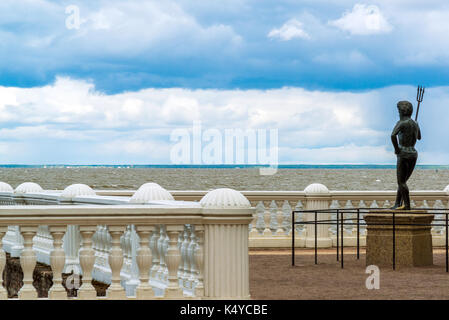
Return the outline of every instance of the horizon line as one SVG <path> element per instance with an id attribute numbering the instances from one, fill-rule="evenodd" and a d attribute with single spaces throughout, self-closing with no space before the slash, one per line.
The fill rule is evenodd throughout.
<path id="1" fill-rule="evenodd" d="M 177 168 L 249 168 L 274 167 L 279 168 L 298 168 L 341 167 L 366 167 L 395 168 L 397 164 L 354 164 L 350 163 L 338 164 L 328 164 L 324 163 L 318 164 L 280 164 L 276 165 L 262 164 L 129 164 L 125 163 L 121 164 L 78 164 L 62 163 L 60 164 L 0 164 L 0 168 L 27 168 L 66 167 L 126 167 L 131 168 L 148 167 L 163 167 L 168 168 L 170 167 Z M 449 164 L 417 164 L 416 167 L 448 167 L 449 170 Z"/>

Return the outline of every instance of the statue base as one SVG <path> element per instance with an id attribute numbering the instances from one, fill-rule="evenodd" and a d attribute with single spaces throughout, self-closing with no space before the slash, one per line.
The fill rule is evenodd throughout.
<path id="1" fill-rule="evenodd" d="M 395 210 L 395 266 L 402 266 L 412 267 L 423 266 L 428 266 L 433 264 L 431 224 L 435 216 L 421 210 Z M 366 255 L 366 265 L 388 266 L 392 266 L 393 262 L 393 217 L 392 210 L 384 210 L 380 212 L 377 211 L 366 214 L 364 218 L 367 224 Z"/>

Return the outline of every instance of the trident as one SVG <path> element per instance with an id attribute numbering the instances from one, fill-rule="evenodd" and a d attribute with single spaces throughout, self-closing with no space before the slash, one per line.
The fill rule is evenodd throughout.
<path id="1" fill-rule="evenodd" d="M 417 101 L 418 103 L 417 110 L 415 118 L 415 121 L 417 121 L 419 110 L 420 103 L 422 102 L 425 89 L 424 87 L 420 86 L 418 86 L 417 91 Z"/>

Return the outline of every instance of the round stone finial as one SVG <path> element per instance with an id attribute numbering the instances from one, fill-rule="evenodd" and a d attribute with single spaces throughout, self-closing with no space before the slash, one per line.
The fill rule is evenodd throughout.
<path id="1" fill-rule="evenodd" d="M 0 192 L 12 192 L 14 191 L 12 187 L 8 183 L 2 182 L 0 182 Z"/>
<path id="2" fill-rule="evenodd" d="M 147 182 L 149 183 L 145 183 L 138 188 L 138 190 L 147 188 L 152 187 L 158 187 L 162 188 L 159 184 L 152 182 Z"/>
<path id="3" fill-rule="evenodd" d="M 329 193 L 329 192 L 328 188 L 324 185 L 319 183 L 314 183 L 312 184 L 311 184 L 304 189 L 304 192 L 307 194 L 318 194 Z"/>
<path id="4" fill-rule="evenodd" d="M 219 188 L 209 192 L 200 200 L 200 204 L 205 208 L 227 208 L 244 209 L 251 208 L 251 205 L 249 201 L 243 194 L 238 191 L 228 188 Z"/>
<path id="5" fill-rule="evenodd" d="M 165 200 L 174 200 L 173 196 L 165 189 L 158 184 L 150 182 L 151 183 L 146 183 L 141 186 L 134 194 L 131 198 L 129 202 L 137 204 L 142 204 L 146 203 L 150 201 Z"/>
<path id="6" fill-rule="evenodd" d="M 35 193 L 42 192 L 43 190 L 41 186 L 36 183 L 32 182 L 27 182 L 20 184 L 14 191 L 15 193 L 19 193 L 23 194 L 28 193 Z"/>
<path id="7" fill-rule="evenodd" d="M 87 196 L 96 195 L 95 191 L 89 186 L 85 184 L 72 184 L 64 189 L 61 195 L 62 198 L 66 198 L 70 199 L 79 196 Z"/>

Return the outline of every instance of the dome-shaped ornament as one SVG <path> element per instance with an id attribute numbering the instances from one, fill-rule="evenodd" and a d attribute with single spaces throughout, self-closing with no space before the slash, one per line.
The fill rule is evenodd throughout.
<path id="1" fill-rule="evenodd" d="M 205 208 L 231 208 L 242 209 L 251 208 L 251 205 L 249 201 L 243 194 L 238 191 L 228 188 L 220 188 L 209 192 L 200 200 L 200 204 Z"/>

